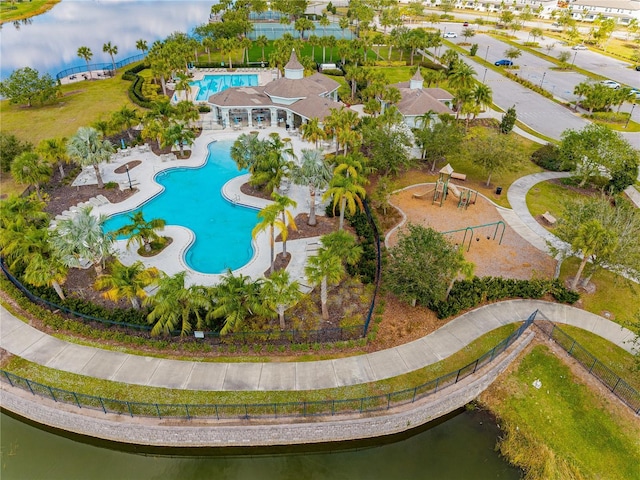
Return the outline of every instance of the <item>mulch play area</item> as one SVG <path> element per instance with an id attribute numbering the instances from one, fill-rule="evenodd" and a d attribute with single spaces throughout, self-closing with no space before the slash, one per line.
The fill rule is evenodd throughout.
<path id="1" fill-rule="evenodd" d="M 537 277 L 552 278 L 556 260 L 531 245 L 505 223 L 504 235 L 501 244 L 499 242 L 503 229 L 500 224 L 496 230 L 496 225 L 475 229 L 469 248 L 470 233 L 467 233 L 464 250 L 465 258 L 476 265 L 475 276 L 499 276 L 518 279 L 528 279 Z M 433 192 L 416 199 L 413 194 L 422 194 L 432 189 L 434 185 L 421 185 L 408 188 L 392 196 L 390 202 L 401 209 L 407 217 L 408 222 L 425 226 L 429 226 L 438 231 L 443 232 L 503 221 L 502 217 L 493 204 L 479 194 L 475 202 L 466 208 L 458 208 L 458 200 L 450 193 L 440 207 L 439 202 L 433 203 Z M 464 231 L 446 236 L 460 245 L 463 241 Z M 389 246 L 395 245 L 398 240 L 398 230 L 390 238 Z"/>

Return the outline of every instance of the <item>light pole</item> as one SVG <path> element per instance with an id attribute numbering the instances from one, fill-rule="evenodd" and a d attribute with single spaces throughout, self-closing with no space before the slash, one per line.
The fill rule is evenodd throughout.
<path id="1" fill-rule="evenodd" d="M 573 67 L 575 62 L 578 51 L 577 49 L 574 54 L 574 56 L 572 62 L 571 67 Z"/>
<path id="2" fill-rule="evenodd" d="M 546 73 L 547 72 L 543 72 L 543 74 L 540 84 L 540 88 L 542 88 L 542 87 Z"/>
<path id="3" fill-rule="evenodd" d="M 485 71 L 483 75 L 482 83 L 486 82 L 485 81 L 488 69 L 489 68 L 485 68 Z"/>
<path id="4" fill-rule="evenodd" d="M 632 117 L 633 112 L 636 104 L 634 103 L 633 102 L 631 111 L 627 120 L 624 128 L 626 129 L 627 128 L 630 121 Z"/>
<path id="5" fill-rule="evenodd" d="M 490 45 L 488 45 L 486 50 L 485 57 L 485 61 L 487 61 L 488 55 L 488 53 Z"/>
<path id="6" fill-rule="evenodd" d="M 128 164 L 125 165 L 125 166 L 128 179 L 129 186 L 130 190 L 132 190 L 132 186 L 131 179 L 130 177 Z"/>

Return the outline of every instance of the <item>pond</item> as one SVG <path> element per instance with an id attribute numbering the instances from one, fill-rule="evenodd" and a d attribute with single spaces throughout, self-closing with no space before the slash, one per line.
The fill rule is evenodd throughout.
<path id="1" fill-rule="evenodd" d="M 116 61 L 141 53 L 136 47 L 137 40 L 145 39 L 149 46 L 156 40 L 162 39 L 176 31 L 189 32 L 196 26 L 207 22 L 211 7 L 215 0 L 197 1 L 166 1 L 148 0 L 126 1 L 63 0 L 49 11 L 24 22 L 3 24 L 0 33 L 0 54 L 1 62 L 0 79 L 6 78 L 14 70 L 28 66 L 36 69 L 41 73 L 49 73 L 55 78 L 56 73 L 66 68 L 85 65 L 85 61 L 76 56 L 80 46 L 88 46 L 94 55 L 89 63 L 111 63 L 110 56 L 101 50 L 107 41 L 118 47 Z"/>
<path id="2" fill-rule="evenodd" d="M 1 456 L 2 468 L 0 475 L 3 479 L 26 479 L 45 478 L 49 480 L 87 478 L 88 471 L 92 480 L 133 479 L 137 480 L 166 479 L 194 480 L 220 478 L 237 480 L 304 479 L 322 480 L 349 479 L 386 480 L 425 479 L 472 480 L 495 479 L 513 480 L 521 478 L 520 472 L 506 464 L 493 449 L 499 432 L 495 424 L 485 415 L 473 411 L 450 416 L 412 433 L 383 442 L 375 440 L 378 444 L 355 443 L 316 447 L 309 451 L 297 451 L 290 449 L 286 453 L 249 451 L 244 455 L 231 455 L 227 452 L 202 452 L 198 455 L 181 456 L 171 450 L 144 452 L 121 451 L 73 440 L 35 427 L 3 414 L 1 418 Z"/>

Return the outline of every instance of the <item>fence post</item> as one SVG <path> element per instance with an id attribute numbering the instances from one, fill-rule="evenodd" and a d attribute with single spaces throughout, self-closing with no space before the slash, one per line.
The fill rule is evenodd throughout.
<path id="1" fill-rule="evenodd" d="M 56 398 L 51 387 L 49 386 L 47 387 L 54 401 L 57 403 L 57 399 Z"/>
<path id="2" fill-rule="evenodd" d="M 27 385 L 32 394 L 35 395 L 35 393 L 32 388 L 28 379 L 25 379 Z"/>
<path id="3" fill-rule="evenodd" d="M 390 407 L 391 394 L 389 392 L 387 395 L 387 411 Z"/>
<path id="4" fill-rule="evenodd" d="M 474 368 L 472 373 L 475 373 L 477 369 L 479 361 L 479 360 L 478 358 L 475 362 Z"/>
<path id="5" fill-rule="evenodd" d="M 216 403 L 214 406 L 215 407 L 215 411 L 217 420 L 219 420 L 218 406 Z"/>
<path id="6" fill-rule="evenodd" d="M 7 379 L 12 387 L 14 386 L 13 382 L 12 382 L 10 377 L 8 373 L 9 372 L 3 371 L 4 374 Z"/>
<path id="7" fill-rule="evenodd" d="M 189 411 L 188 406 L 189 405 L 185 404 L 185 408 L 187 416 L 187 420 L 190 420 L 191 418 Z"/>
<path id="8" fill-rule="evenodd" d="M 621 379 L 619 376 L 618 379 L 616 383 L 612 389 L 611 388 L 611 392 L 614 392 L 621 380 Z"/>
<path id="9" fill-rule="evenodd" d="M 106 414 L 107 412 L 103 401 L 101 397 L 98 397 L 99 400 L 102 408 L 103 409 L 103 413 Z"/>
<path id="10" fill-rule="evenodd" d="M 158 419 L 162 419 L 161 413 L 160 412 L 159 407 L 157 403 L 155 403 L 155 405 L 158 417 L 160 418 Z"/>
<path id="11" fill-rule="evenodd" d="M 79 401 L 77 396 L 75 392 L 72 392 L 77 404 L 78 408 L 82 408 Z"/>
<path id="12" fill-rule="evenodd" d="M 594 359 L 593 363 L 590 368 L 589 371 L 590 375 L 591 374 L 593 369 L 598 361 L 597 358 L 594 357 Z"/>
<path id="13" fill-rule="evenodd" d="M 130 403 L 127 401 L 125 401 L 125 402 L 127 406 L 131 417 L 133 418 L 133 415 Z"/>
<path id="14" fill-rule="evenodd" d="M 576 341 L 574 340 L 569 350 L 566 351 L 571 355 L 572 355 L 572 353 L 573 349 L 576 344 Z"/>

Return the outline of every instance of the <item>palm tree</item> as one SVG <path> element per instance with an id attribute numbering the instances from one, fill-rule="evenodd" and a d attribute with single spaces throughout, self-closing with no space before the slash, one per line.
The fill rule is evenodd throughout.
<path id="1" fill-rule="evenodd" d="M 366 191 L 362 185 L 363 178 L 350 176 L 342 173 L 336 173 L 334 170 L 334 175 L 330 183 L 330 187 L 323 196 L 323 200 L 333 197 L 333 208 L 334 212 L 337 205 L 340 204 L 340 211 L 339 230 L 343 230 L 344 219 L 344 215 L 347 208 L 349 209 L 349 213 L 353 215 L 356 210 L 356 206 L 363 210 L 364 208 L 362 201 L 366 194 Z"/>
<path id="2" fill-rule="evenodd" d="M 238 330 L 247 318 L 253 315 L 268 317 L 270 313 L 269 308 L 263 305 L 260 293 L 262 286 L 262 281 L 253 281 L 250 277 L 242 275 L 234 276 L 230 270 L 229 270 L 220 283 L 214 288 L 214 295 L 215 307 L 209 312 L 208 317 L 215 318 L 224 318 L 224 325 L 220 332 L 223 335 Z"/>
<path id="3" fill-rule="evenodd" d="M 228 56 L 229 64 L 229 68 L 233 68 L 231 55 L 234 49 L 238 48 L 238 40 L 235 38 L 221 38 L 217 40 L 218 47 L 221 52 L 222 56 Z"/>
<path id="4" fill-rule="evenodd" d="M 286 243 L 288 235 L 288 229 L 290 226 L 293 230 L 297 230 L 297 226 L 293 215 L 290 210 L 287 209 L 290 207 L 294 208 L 298 205 L 294 200 L 284 195 L 281 195 L 273 191 L 272 196 L 275 205 L 281 214 L 280 233 L 283 245 L 283 258 L 287 258 Z"/>
<path id="5" fill-rule="evenodd" d="M 321 237 L 322 245 L 338 257 L 339 257 L 344 264 L 355 265 L 361 258 L 363 251 L 362 247 L 358 245 L 353 235 L 343 230 L 338 230 L 338 231 L 327 234 Z"/>
<path id="6" fill-rule="evenodd" d="M 290 173 L 291 181 L 297 185 L 308 186 L 310 199 L 309 202 L 309 208 L 308 225 L 313 226 L 317 225 L 315 209 L 316 194 L 317 190 L 327 188 L 331 179 L 332 174 L 325 162 L 321 150 L 311 150 L 303 149 L 301 165 L 295 167 Z"/>
<path id="7" fill-rule="evenodd" d="M 189 146 L 192 145 L 195 138 L 194 132 L 181 122 L 173 122 L 165 131 L 162 146 L 164 147 L 178 144 L 181 156 L 184 157 L 184 148 L 185 144 Z"/>
<path id="8" fill-rule="evenodd" d="M 66 147 L 66 138 L 51 138 L 42 140 L 38 145 L 36 151 L 52 165 L 57 165 L 58 167 L 61 178 L 65 178 L 65 173 L 63 163 L 68 163 L 69 159 Z"/>
<path id="9" fill-rule="evenodd" d="M 253 239 L 261 232 L 269 229 L 270 257 L 270 273 L 273 273 L 275 264 L 275 228 L 276 226 L 282 231 L 286 230 L 286 226 L 279 218 L 279 207 L 275 204 L 271 204 L 259 211 L 257 216 L 260 221 L 254 228 L 252 232 Z"/>
<path id="10" fill-rule="evenodd" d="M 318 149 L 318 142 L 326 137 L 324 130 L 321 126 L 319 118 L 313 117 L 305 123 L 301 125 L 300 130 L 302 138 L 307 141 L 315 143 L 315 148 Z"/>
<path id="11" fill-rule="evenodd" d="M 51 165 L 35 152 L 23 152 L 11 162 L 10 170 L 13 178 L 17 183 L 34 187 L 37 195 L 38 199 L 42 200 L 40 189 L 40 184 L 47 182 L 51 179 L 52 173 Z"/>
<path id="12" fill-rule="evenodd" d="M 264 302 L 268 307 L 276 312 L 278 316 L 281 330 L 285 330 L 285 313 L 286 309 L 296 304 L 302 296 L 298 281 L 291 281 L 289 273 L 285 270 L 280 270 L 271 274 L 262 287 L 261 294 Z"/>
<path id="13" fill-rule="evenodd" d="M 38 251 L 31 255 L 23 275 L 23 279 L 28 283 L 37 287 L 44 286 L 52 287 L 56 292 L 61 300 L 65 300 L 65 296 L 61 286 L 66 280 L 68 272 L 68 267 L 61 262 L 57 257 L 49 252 Z"/>
<path id="14" fill-rule="evenodd" d="M 270 193 L 279 188 L 283 180 L 293 168 L 295 155 L 292 147 L 290 141 L 283 141 L 277 133 L 274 132 L 269 135 L 270 138 L 266 147 L 266 151 L 260 153 L 254 162 L 250 184 L 258 186 L 263 186 L 266 191 Z"/>
<path id="15" fill-rule="evenodd" d="M 112 125 L 108 122 L 105 120 L 97 120 L 91 124 L 91 128 L 92 127 L 98 131 L 103 137 L 106 137 L 112 129 Z"/>
<path id="16" fill-rule="evenodd" d="M 91 214 L 92 207 L 82 207 L 73 218 L 58 221 L 50 239 L 51 248 L 66 266 L 75 268 L 84 267 L 88 264 L 93 265 L 97 274 L 101 275 L 102 263 L 106 257 L 110 255 L 113 242 L 113 235 L 104 232 L 103 226 L 107 216 L 101 215 L 97 217 Z"/>
<path id="17" fill-rule="evenodd" d="M 49 222 L 49 216 L 44 210 L 46 205 L 44 201 L 38 199 L 31 195 L 26 197 L 14 195 L 11 195 L 0 203 L 0 231 L 7 228 L 15 223 L 26 226 L 32 225 L 38 228 L 45 227 Z"/>
<path id="18" fill-rule="evenodd" d="M 321 289 L 320 293 L 322 317 L 325 321 L 329 319 L 329 315 L 327 303 L 328 297 L 328 285 L 332 285 L 337 283 L 344 277 L 344 268 L 341 259 L 329 249 L 325 248 L 321 248 L 317 255 L 309 257 L 308 262 L 305 268 L 305 274 L 312 285 L 320 285 Z"/>
<path id="19" fill-rule="evenodd" d="M 118 235 L 128 236 L 127 247 L 132 243 L 137 243 L 140 247 L 144 246 L 144 251 L 151 252 L 151 244 L 162 239 L 156 230 L 163 230 L 166 224 L 165 220 L 157 218 L 148 221 L 144 219 L 142 209 L 128 216 L 132 223 L 123 226 L 114 233 Z"/>
<path id="20" fill-rule="evenodd" d="M 133 136 L 131 132 L 131 128 L 139 123 L 140 117 L 136 109 L 132 109 L 125 105 L 116 111 L 112 115 L 112 120 L 113 124 L 125 130 L 130 140 L 133 140 Z"/>
<path id="21" fill-rule="evenodd" d="M 90 48 L 85 46 L 82 46 L 78 48 L 77 52 L 77 56 L 85 60 L 87 66 L 87 70 L 89 74 L 89 78 L 92 79 L 92 75 L 91 71 L 89 67 L 89 62 L 92 58 L 93 54 Z"/>
<path id="22" fill-rule="evenodd" d="M 172 276 L 162 276 L 157 282 L 158 288 L 155 294 L 144 299 L 144 305 L 150 305 L 152 309 L 147 318 L 148 322 L 154 325 L 151 331 L 151 335 L 169 334 L 180 325 L 180 331 L 183 336 L 192 331 L 194 316 L 196 321 L 196 329 L 202 329 L 205 324 L 204 312 L 211 310 L 211 304 L 210 293 L 208 289 L 198 286 L 185 287 L 186 272 L 182 271 Z"/>
<path id="23" fill-rule="evenodd" d="M 136 41 L 136 49 L 140 50 L 144 55 L 148 50 L 148 45 L 147 41 L 143 39 L 140 39 Z"/>
<path id="24" fill-rule="evenodd" d="M 476 73 L 473 67 L 459 60 L 454 62 L 453 66 L 448 73 L 448 77 L 449 87 L 454 90 L 468 89 L 472 89 L 475 81 L 473 77 Z"/>
<path id="25" fill-rule="evenodd" d="M 144 299 L 147 295 L 146 288 L 157 283 L 161 275 L 160 271 L 155 267 L 146 268 L 141 261 L 137 261 L 133 264 L 129 266 L 124 265 L 117 259 L 110 263 L 109 273 L 104 274 L 96 279 L 95 286 L 98 290 L 109 289 L 102 294 L 106 298 L 115 302 L 123 298 L 125 298 L 130 301 L 134 309 L 141 309 L 140 299 Z"/>
<path id="26" fill-rule="evenodd" d="M 178 80 L 175 86 L 175 91 L 184 91 L 185 93 L 186 101 L 189 101 L 189 95 L 192 90 L 190 82 L 190 78 L 185 74 L 181 72 L 177 73 Z"/>
<path id="27" fill-rule="evenodd" d="M 69 140 L 67 144 L 67 153 L 72 160 L 76 161 L 82 166 L 92 165 L 94 169 L 96 176 L 98 188 L 103 188 L 103 182 L 100 171 L 99 164 L 103 162 L 109 162 L 114 151 L 113 145 L 107 140 L 103 140 L 98 131 L 90 127 L 80 127 L 76 133 Z"/>
<path id="28" fill-rule="evenodd" d="M 115 75 L 116 70 L 115 63 L 114 54 L 115 56 L 118 52 L 118 48 L 116 45 L 112 45 L 111 42 L 108 42 L 103 45 L 103 52 L 109 54 L 111 58 L 112 64 L 112 75 Z"/>
<path id="29" fill-rule="evenodd" d="M 573 249 L 582 253 L 582 259 L 575 277 L 574 278 L 571 287 L 572 291 L 576 289 L 584 268 L 589 260 L 597 255 L 606 257 L 611 251 L 615 250 L 618 240 L 616 235 L 612 231 L 608 230 L 597 220 L 593 219 L 581 225 L 577 232 L 572 244 Z"/>
<path id="30" fill-rule="evenodd" d="M 487 85 L 478 82 L 474 90 L 474 100 L 476 105 L 481 109 L 486 109 L 490 107 L 492 103 L 492 92 L 491 88 Z"/>
<path id="31" fill-rule="evenodd" d="M 268 38 L 264 35 L 261 35 L 256 38 L 255 43 L 257 46 L 261 48 L 262 56 L 261 55 L 261 60 L 264 64 L 265 60 L 265 48 L 268 44 L 269 42 Z"/>

